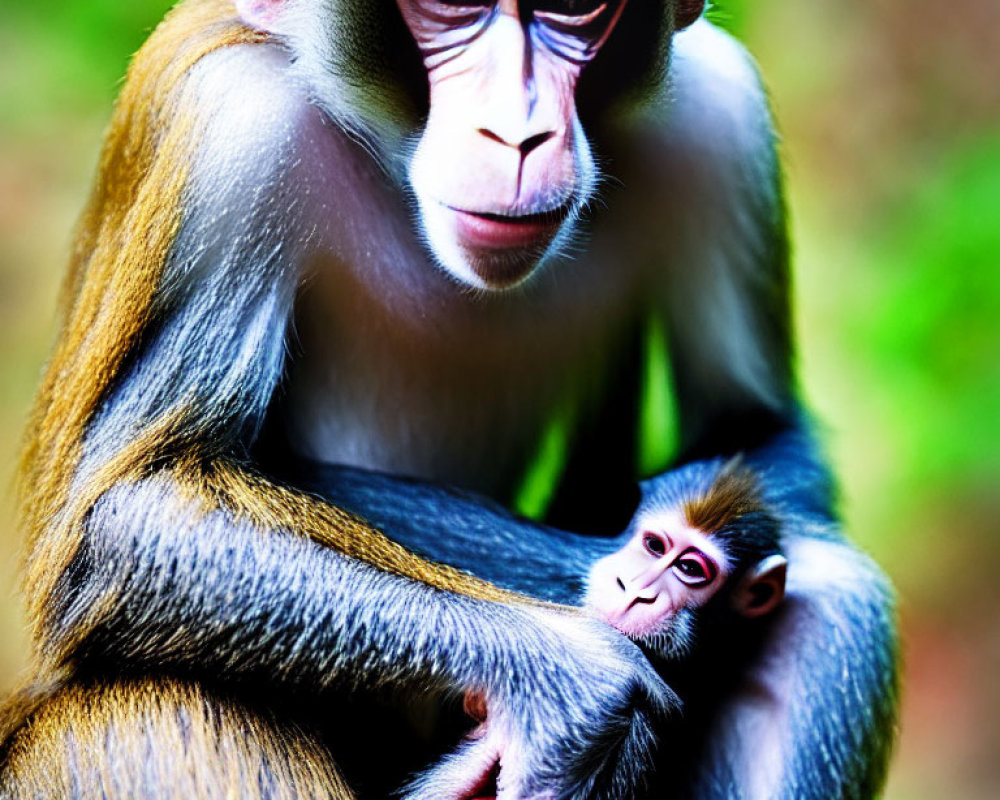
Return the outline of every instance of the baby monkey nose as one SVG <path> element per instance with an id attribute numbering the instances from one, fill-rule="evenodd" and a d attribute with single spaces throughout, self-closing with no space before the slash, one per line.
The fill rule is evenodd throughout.
<path id="1" fill-rule="evenodd" d="M 621 599 L 620 608 L 622 614 L 638 604 L 653 604 L 660 593 L 655 586 L 642 582 L 637 579 L 627 583 L 618 575 L 615 580 L 619 588 L 624 595 Z"/>

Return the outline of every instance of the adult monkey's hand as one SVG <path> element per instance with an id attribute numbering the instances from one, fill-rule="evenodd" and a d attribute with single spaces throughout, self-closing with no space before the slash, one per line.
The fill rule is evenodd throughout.
<path id="1" fill-rule="evenodd" d="M 486 717 L 467 742 L 412 783 L 405 796 L 409 800 L 465 800 L 496 795 L 497 800 L 518 800 L 522 798 L 565 798 L 621 800 L 633 797 L 649 776 L 656 748 L 655 724 L 679 709 L 679 701 L 654 670 L 638 647 L 605 623 L 570 611 L 532 610 L 538 624 L 528 635 L 543 638 L 531 647 L 536 654 L 523 675 L 512 665 L 493 689 L 475 693 L 474 703 Z"/>

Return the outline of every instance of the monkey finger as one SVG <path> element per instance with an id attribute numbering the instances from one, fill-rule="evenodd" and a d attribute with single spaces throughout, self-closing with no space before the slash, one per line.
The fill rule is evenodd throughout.
<path id="1" fill-rule="evenodd" d="M 440 762 L 415 778 L 405 788 L 402 796 L 403 800 L 475 800 L 496 797 L 496 782 L 500 759 L 500 751 L 497 739 L 485 731 L 479 738 L 467 740 Z"/>

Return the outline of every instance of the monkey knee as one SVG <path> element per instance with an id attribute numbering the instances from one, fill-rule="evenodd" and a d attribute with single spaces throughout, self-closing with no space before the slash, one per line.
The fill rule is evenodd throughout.
<path id="1" fill-rule="evenodd" d="M 293 800 L 297 798 L 327 798 L 349 800 L 353 798 L 323 743 L 300 728 L 227 699 L 217 697 L 199 686 L 170 681 L 148 680 L 66 687 L 45 703 L 14 736 L 0 779 L 0 796 L 7 800 L 47 798 L 100 798 L 108 800 L 139 798 L 248 798 L 255 800 Z"/>

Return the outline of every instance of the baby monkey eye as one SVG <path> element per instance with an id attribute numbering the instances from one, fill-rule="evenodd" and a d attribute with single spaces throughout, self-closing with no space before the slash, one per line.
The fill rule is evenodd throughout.
<path id="1" fill-rule="evenodd" d="M 643 539 L 643 545 L 647 552 L 658 558 L 666 555 L 667 547 L 664 541 L 659 537 L 651 533 L 645 533 Z"/>
<path id="2" fill-rule="evenodd" d="M 673 568 L 679 579 L 684 583 L 693 587 L 705 586 L 713 581 L 717 573 L 717 569 L 711 560 L 697 550 L 689 550 L 682 554 L 674 563 Z"/>

